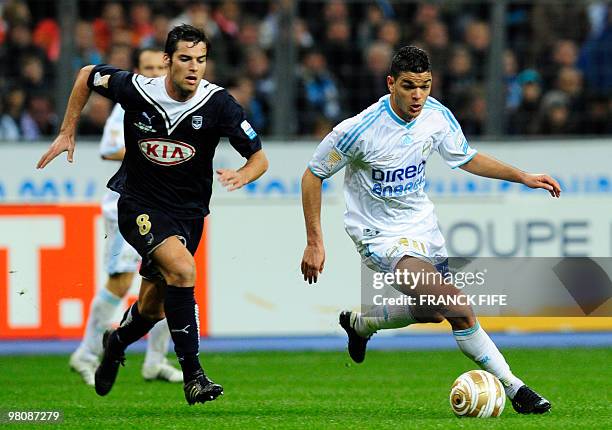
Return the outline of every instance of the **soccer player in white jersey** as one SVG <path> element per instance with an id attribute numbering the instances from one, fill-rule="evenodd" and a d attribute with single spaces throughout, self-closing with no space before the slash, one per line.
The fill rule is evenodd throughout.
<path id="1" fill-rule="evenodd" d="M 102 213 L 104 218 L 106 235 L 105 248 L 105 267 L 108 277 L 105 287 L 98 290 L 91 304 L 84 337 L 76 351 L 71 355 L 69 363 L 71 368 L 80 374 L 86 384 L 93 387 L 95 371 L 99 364 L 99 358 L 102 353 L 102 338 L 104 331 L 109 328 L 111 320 L 122 300 L 129 290 L 140 263 L 140 258 L 136 250 L 129 245 L 121 235 L 118 228 L 117 205 L 119 194 L 109 189 L 104 196 L 102 202 Z M 145 359 L 142 369 L 142 376 L 147 380 L 159 379 L 171 382 L 182 382 L 183 378 L 180 370 L 172 366 L 166 358 L 169 346 L 170 334 L 166 319 L 162 319 L 152 328 L 148 336 Z M 100 145 L 100 153 L 103 159 L 119 161 L 123 160 L 125 149 L 123 125 L 124 111 L 120 104 L 116 104 L 105 125 Z M 165 75 L 167 70 L 163 57 L 163 50 L 145 49 L 134 52 L 135 72 L 150 78 Z"/>
<path id="2" fill-rule="evenodd" d="M 532 188 L 544 188 L 554 197 L 559 197 L 561 191 L 558 183 L 548 175 L 527 173 L 480 153 L 470 147 L 452 113 L 438 101 L 429 96 L 432 83 L 431 67 L 427 54 L 419 48 L 408 46 L 400 49 L 393 57 L 387 82 L 390 93 L 359 114 L 340 123 L 320 143 L 302 178 L 302 195 L 307 234 L 307 243 L 301 264 L 304 279 L 310 283 L 315 282 L 323 270 L 325 255 L 320 220 L 322 182 L 346 166 L 344 191 L 346 200 L 345 227 L 366 265 L 379 272 L 422 272 L 434 274 L 448 267 L 447 254 L 432 203 L 423 191 L 426 161 L 432 152 L 438 152 L 451 168 L 459 168 L 476 175 L 520 183 Z M 349 355 L 358 363 L 364 360 L 368 340 L 377 330 L 404 327 L 411 324 L 448 321 L 461 351 L 481 367 L 499 378 L 518 413 L 544 413 L 550 409 L 550 403 L 526 385 L 512 373 L 502 354 L 479 324 L 470 306 L 415 306 L 376 306 L 364 313 L 344 311 L 339 315 L 340 325 L 347 331 Z M 453 296 L 461 294 L 454 286 L 444 283 L 440 276 L 423 276 L 415 286 L 395 286 L 404 294 L 415 296 L 426 294 Z"/>

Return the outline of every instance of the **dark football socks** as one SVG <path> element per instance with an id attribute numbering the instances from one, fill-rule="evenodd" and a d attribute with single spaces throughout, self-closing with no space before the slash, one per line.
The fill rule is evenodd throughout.
<path id="1" fill-rule="evenodd" d="M 200 335 L 199 330 L 199 315 L 197 306 L 194 295 L 194 287 L 177 287 L 168 285 L 166 289 L 166 295 L 164 304 L 165 308 L 165 313 L 168 324 L 175 347 L 175 351 L 182 369 L 185 382 L 192 380 L 201 369 L 201 367 L 198 356 Z"/>
<path id="2" fill-rule="evenodd" d="M 135 302 L 124 314 L 120 326 L 112 335 L 109 342 L 110 347 L 114 352 L 123 353 L 127 347 L 148 333 L 157 321 L 152 321 L 141 316 L 138 310 L 138 302 Z"/>

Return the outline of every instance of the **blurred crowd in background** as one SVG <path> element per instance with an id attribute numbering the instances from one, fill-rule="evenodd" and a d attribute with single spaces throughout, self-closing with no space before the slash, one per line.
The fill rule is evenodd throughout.
<path id="1" fill-rule="evenodd" d="M 488 3 L 464 2 L 313 1 L 307 0 L 295 3 L 295 18 L 291 26 L 296 49 L 294 135 L 322 138 L 338 121 L 357 113 L 387 93 L 386 78 L 391 57 L 397 48 L 411 43 L 425 49 L 431 56 L 434 82 L 432 94 L 454 112 L 468 137 L 482 137 L 487 114 L 486 87 L 488 55 L 494 29 L 489 25 L 490 7 Z M 507 135 L 598 135 L 612 133 L 612 7 L 605 1 L 558 1 L 509 4 L 506 16 L 507 36 L 503 58 L 504 82 L 498 87 L 505 92 L 504 130 Z M 280 12 L 294 0 L 238 1 L 151 0 L 147 1 L 80 1 L 74 36 L 75 49 L 71 70 L 61 71 L 73 75 L 84 65 L 106 63 L 125 69 L 132 69 L 132 52 L 138 47 L 163 47 L 169 29 L 184 22 L 204 28 L 212 43 L 205 79 L 226 87 L 245 108 L 252 126 L 262 135 L 270 134 L 277 85 L 274 78 L 275 44 L 278 40 Z M 33 140 L 53 136 L 59 123 L 56 106 L 68 100 L 55 100 L 56 66 L 61 46 L 57 2 L 46 1 L 0 0 L 0 140 Z M 100 135 L 112 107 L 111 102 L 94 94 L 83 113 L 79 131 L 83 135 Z"/>

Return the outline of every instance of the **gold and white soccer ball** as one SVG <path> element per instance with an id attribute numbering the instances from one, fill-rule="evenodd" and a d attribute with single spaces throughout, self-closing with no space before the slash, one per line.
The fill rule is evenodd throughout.
<path id="1" fill-rule="evenodd" d="M 495 417 L 500 416 L 504 409 L 506 397 L 504 389 L 498 378 L 488 372 L 481 370 L 472 370 L 463 374 L 456 379 L 452 386 L 450 394 L 450 401 L 451 407 L 456 416 L 461 417 L 477 417 L 482 418 Z"/>

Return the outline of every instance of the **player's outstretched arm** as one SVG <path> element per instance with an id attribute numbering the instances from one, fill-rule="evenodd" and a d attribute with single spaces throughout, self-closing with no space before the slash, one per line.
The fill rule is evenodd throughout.
<path id="1" fill-rule="evenodd" d="M 307 238 L 307 243 L 301 264 L 301 271 L 305 280 L 310 284 L 317 282 L 318 276 L 323 271 L 325 259 L 325 254 L 320 220 L 321 202 L 322 180 L 313 174 L 310 169 L 306 169 L 302 179 L 302 202 L 306 228 Z"/>
<path id="2" fill-rule="evenodd" d="M 67 158 L 69 162 L 73 163 L 73 156 L 75 145 L 75 137 L 77 124 L 82 110 L 86 103 L 91 92 L 87 84 L 88 78 L 94 66 L 90 65 L 84 67 L 80 70 L 74 83 L 62 124 L 58 135 L 49 148 L 37 163 L 37 169 L 42 169 L 60 154 L 67 151 Z"/>
<path id="3" fill-rule="evenodd" d="M 550 176 L 546 174 L 533 174 L 524 172 L 514 167 L 504 163 L 486 154 L 478 153 L 469 161 L 460 168 L 475 175 L 491 178 L 521 183 L 531 188 L 539 188 L 546 189 L 554 197 L 559 197 L 561 192 L 560 186 L 558 182 Z"/>
<path id="4" fill-rule="evenodd" d="M 233 191 L 240 188 L 249 183 L 256 180 L 266 172 L 268 168 L 268 161 L 263 150 L 260 149 L 249 157 L 244 166 L 237 170 L 227 169 L 217 169 L 218 178 L 222 185 L 228 189 L 228 191 Z"/>

